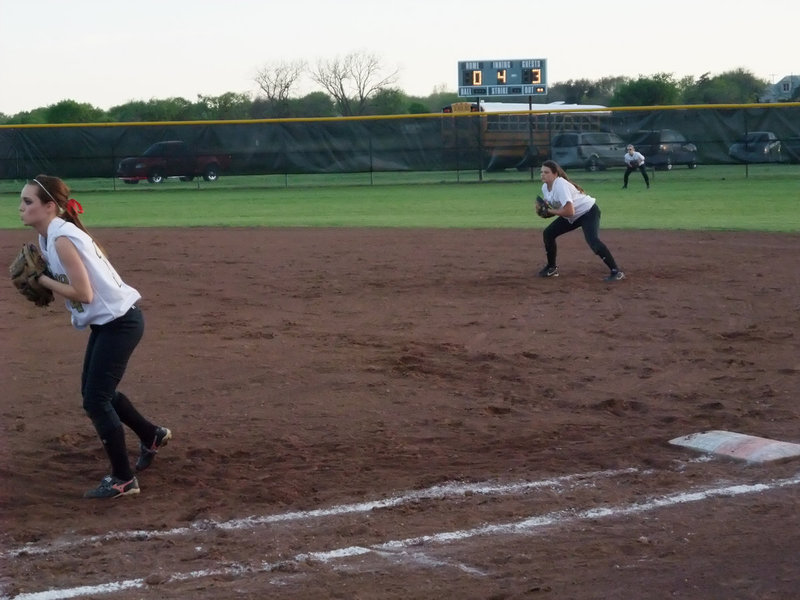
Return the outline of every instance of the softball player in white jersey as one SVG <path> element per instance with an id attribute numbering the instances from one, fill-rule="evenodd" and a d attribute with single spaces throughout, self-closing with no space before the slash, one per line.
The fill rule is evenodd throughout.
<path id="1" fill-rule="evenodd" d="M 539 273 L 539 277 L 557 277 L 559 273 L 556 261 L 557 255 L 556 237 L 580 227 L 583 231 L 587 243 L 593 252 L 598 255 L 610 270 L 610 274 L 604 280 L 608 282 L 618 281 L 625 278 L 609 249 L 599 238 L 600 210 L 595 199 L 584 192 L 584 190 L 569 180 L 565 172 L 555 161 L 547 160 L 541 166 L 542 196 L 550 207 L 549 212 L 557 217 L 543 232 L 547 263 Z"/>
<path id="2" fill-rule="evenodd" d="M 103 478 L 99 486 L 86 492 L 86 498 L 111 498 L 140 493 L 139 483 L 131 468 L 125 442 L 123 424 L 131 428 L 140 440 L 140 455 L 135 468 L 140 471 L 150 466 L 156 453 L 172 437 L 169 429 L 157 426 L 140 414 L 127 397 L 117 390 L 131 356 L 144 333 L 144 317 L 135 303 L 141 298 L 139 292 L 125 283 L 83 225 L 79 216 L 84 211 L 78 202 L 70 198 L 69 188 L 60 178 L 40 175 L 26 183 L 21 193 L 20 212 L 23 223 L 38 231 L 40 248 L 51 273 L 39 277 L 40 284 L 65 298 L 65 304 L 71 315 L 72 324 L 79 329 L 89 328 L 90 332 L 82 369 L 81 384 L 83 407 L 93 424 L 111 463 L 111 473 Z"/>

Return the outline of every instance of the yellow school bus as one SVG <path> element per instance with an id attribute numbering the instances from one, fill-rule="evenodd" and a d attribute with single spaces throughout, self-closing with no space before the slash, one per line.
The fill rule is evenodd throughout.
<path id="1" fill-rule="evenodd" d="M 456 102 L 443 108 L 443 113 L 453 116 L 442 120 L 443 144 L 447 152 L 466 168 L 474 167 L 478 161 L 481 169 L 489 171 L 510 168 L 524 169 L 539 165 L 550 156 L 550 141 L 555 134 L 566 131 L 603 131 L 609 124 L 610 112 L 606 106 L 569 104 L 558 102 L 547 104 L 530 104 L 495 102 Z"/>

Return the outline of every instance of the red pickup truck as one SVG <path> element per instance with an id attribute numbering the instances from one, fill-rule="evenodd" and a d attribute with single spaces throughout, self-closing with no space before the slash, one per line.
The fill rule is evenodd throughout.
<path id="1" fill-rule="evenodd" d="M 218 179 L 220 171 L 226 169 L 230 166 L 231 156 L 224 154 L 207 154 L 195 153 L 184 141 L 165 141 L 153 144 L 140 156 L 123 158 L 118 165 L 117 176 L 127 183 L 134 184 L 145 179 L 151 183 L 162 183 L 166 177 L 178 177 L 183 181 L 191 181 L 197 176 L 202 176 L 204 180 L 212 182 Z"/>

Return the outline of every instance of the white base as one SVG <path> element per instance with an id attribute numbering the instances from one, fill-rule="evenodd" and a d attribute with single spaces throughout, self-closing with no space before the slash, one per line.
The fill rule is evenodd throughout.
<path id="1" fill-rule="evenodd" d="M 759 463 L 800 456 L 800 444 L 778 441 L 739 433 L 724 431 L 708 431 L 676 438 L 669 441 L 670 444 L 684 447 L 703 452 L 730 457 L 754 463 Z"/>

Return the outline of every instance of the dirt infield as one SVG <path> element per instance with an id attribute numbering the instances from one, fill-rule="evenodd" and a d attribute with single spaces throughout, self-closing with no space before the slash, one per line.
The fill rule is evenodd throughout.
<path id="1" fill-rule="evenodd" d="M 711 429 L 723 429 L 800 443 L 800 237 L 735 233 L 600 232 L 630 278 L 613 286 L 600 281 L 606 270 L 577 233 L 562 237 L 559 279 L 534 278 L 543 261 L 539 232 L 522 230 L 158 229 L 95 231 L 126 280 L 142 292 L 147 331 L 121 387 L 149 417 L 173 429 L 174 439 L 140 477 L 141 495 L 102 503 L 80 497 L 106 473 L 107 463 L 78 397 L 79 375 L 86 334 L 72 329 L 62 306 L 37 310 L 6 284 L 0 291 L 3 378 L 0 442 L 0 598 L 52 600 L 56 598 L 394 598 L 575 598 L 790 598 L 800 589 L 799 461 L 755 465 L 705 458 L 667 444 L 670 438 Z M 31 231 L 6 231 L 0 249 L 9 260 Z M 132 458 L 138 442 L 127 432 Z"/>

